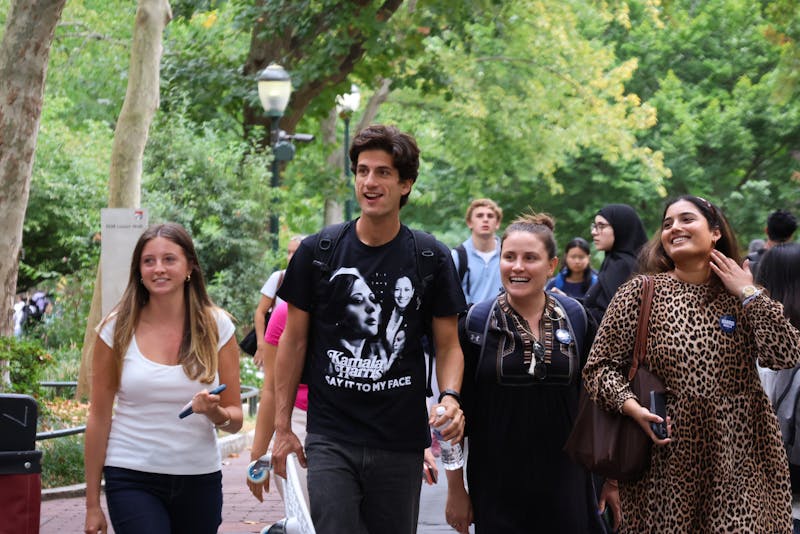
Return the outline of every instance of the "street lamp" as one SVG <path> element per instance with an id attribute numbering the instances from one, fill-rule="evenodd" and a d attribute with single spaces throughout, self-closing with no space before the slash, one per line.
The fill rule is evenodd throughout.
<path id="1" fill-rule="evenodd" d="M 350 120 L 354 112 L 359 108 L 360 102 L 360 91 L 356 85 L 352 83 L 350 92 L 336 97 L 336 109 L 338 114 L 344 121 L 344 171 L 346 184 L 347 196 L 345 203 L 345 220 L 351 220 L 353 213 L 353 185 L 350 179 L 349 150 L 349 128 Z"/>
<path id="2" fill-rule="evenodd" d="M 276 188 L 280 186 L 280 161 L 292 159 L 293 153 L 287 157 L 280 152 L 287 150 L 286 144 L 294 148 L 291 144 L 281 140 L 279 122 L 287 106 L 292 90 L 290 77 L 287 71 L 277 64 L 273 63 L 260 72 L 257 79 L 259 96 L 262 106 L 269 117 L 271 117 L 270 140 L 273 153 L 271 187 Z M 273 251 L 278 252 L 279 236 L 279 217 L 277 210 L 273 208 L 270 217 L 270 230 L 273 240 Z"/>

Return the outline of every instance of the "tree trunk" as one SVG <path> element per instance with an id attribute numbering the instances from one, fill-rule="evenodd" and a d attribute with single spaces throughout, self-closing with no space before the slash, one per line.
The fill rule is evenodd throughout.
<path id="1" fill-rule="evenodd" d="M 13 332 L 13 308 L 17 282 L 23 227 L 29 195 L 32 170 L 38 134 L 50 50 L 56 26 L 60 18 L 66 0 L 14 0 L 10 7 L 0 48 L 0 230 L 0 311 L 0 336 L 11 336 Z M 0 392 L 4 391 L 10 382 L 8 362 L 0 360 Z"/>
<path id="2" fill-rule="evenodd" d="M 128 84 L 124 103 L 117 122 L 112 149 L 109 180 L 109 208 L 140 208 L 142 162 L 150 125 L 159 105 L 160 63 L 163 49 L 162 44 L 163 33 L 172 16 L 169 0 L 139 0 L 137 10 L 132 42 Z M 101 272 L 98 266 L 90 312 L 87 321 L 77 391 L 78 398 L 87 397 L 90 391 L 91 357 L 96 337 L 94 329 L 101 319 Z"/>
<path id="3" fill-rule="evenodd" d="M 0 310 L 0 336 L 11 336 L 13 331 L 12 320 L 24 221 L 29 196 L 31 175 L 38 134 L 51 43 L 66 0 L 14 0 L 10 7 L 0 48 L 0 229 Z"/>

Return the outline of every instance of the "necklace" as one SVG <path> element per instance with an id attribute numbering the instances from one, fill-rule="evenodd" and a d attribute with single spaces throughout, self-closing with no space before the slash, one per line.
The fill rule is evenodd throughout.
<path id="1" fill-rule="evenodd" d="M 553 346 L 553 322 L 555 302 L 549 295 L 545 294 L 545 305 L 538 323 L 538 338 L 534 335 L 533 330 L 527 321 L 510 306 L 504 297 L 497 300 L 502 310 L 512 317 L 515 327 L 521 338 L 524 346 L 523 355 L 523 363 L 529 367 L 528 372 L 537 379 L 544 379 L 547 375 L 547 365 L 551 363 Z"/>

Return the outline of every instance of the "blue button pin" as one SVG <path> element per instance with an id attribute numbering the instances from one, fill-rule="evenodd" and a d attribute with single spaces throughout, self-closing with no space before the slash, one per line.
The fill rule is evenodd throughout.
<path id="1" fill-rule="evenodd" d="M 565 329 L 557 329 L 555 333 L 556 338 L 560 343 L 565 344 L 569 344 L 572 340 L 571 336 L 569 331 Z"/>
<path id="2" fill-rule="evenodd" d="M 736 319 L 734 316 L 726 314 L 720 318 L 720 326 L 723 332 L 727 333 L 731 333 L 735 331 L 736 325 Z"/>

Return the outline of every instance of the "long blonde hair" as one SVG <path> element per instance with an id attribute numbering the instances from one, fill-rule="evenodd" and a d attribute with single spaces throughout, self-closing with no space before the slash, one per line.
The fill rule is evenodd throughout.
<path id="1" fill-rule="evenodd" d="M 191 237 L 183 227 L 176 223 L 165 223 L 148 227 L 139 238 L 132 256 L 129 281 L 121 299 L 113 311 L 104 321 L 116 316 L 112 353 L 114 357 L 115 384 L 118 388 L 121 376 L 123 359 L 133 337 L 135 328 L 139 321 L 142 310 L 149 300 L 149 293 L 142 282 L 140 267 L 142 252 L 145 245 L 154 238 L 161 237 L 169 240 L 181 247 L 191 269 L 190 277 L 184 284 L 185 319 L 182 340 L 179 351 L 179 362 L 190 379 L 210 384 L 215 379 L 218 368 L 218 349 L 219 334 L 214 313 L 215 307 L 207 293 L 194 246 Z"/>

